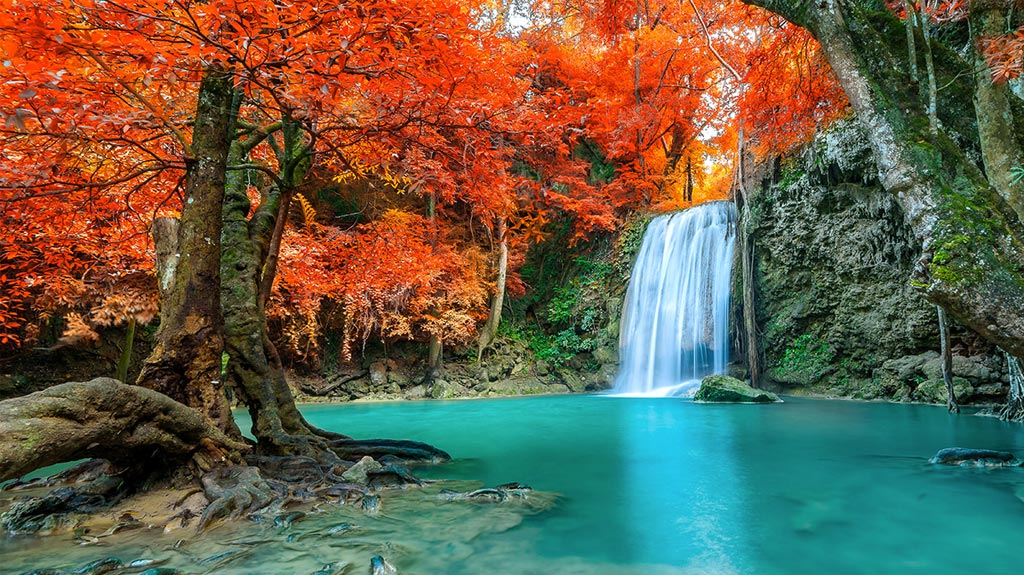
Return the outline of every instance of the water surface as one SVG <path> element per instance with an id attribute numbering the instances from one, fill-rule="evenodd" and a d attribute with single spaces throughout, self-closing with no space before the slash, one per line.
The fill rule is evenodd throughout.
<path id="1" fill-rule="evenodd" d="M 989 418 L 950 415 L 936 407 L 792 399 L 782 405 L 697 405 L 685 400 L 567 396 L 518 399 L 307 406 L 303 410 L 313 424 L 359 437 L 404 437 L 431 442 L 453 453 L 454 463 L 418 471 L 425 476 L 496 484 L 519 480 L 542 492 L 527 502 L 493 505 L 443 501 L 436 495 L 441 486 L 385 497 L 380 514 L 373 518 L 355 508 L 331 506 L 288 529 L 246 522 L 212 531 L 213 535 L 174 550 L 176 535 L 130 534 L 101 549 L 76 547 L 68 536 L 37 543 L 22 538 L 0 543 L 0 572 L 20 573 L 31 567 L 53 566 L 56 547 L 67 564 L 105 556 L 161 556 L 192 573 L 311 573 L 324 563 L 351 564 L 350 573 L 366 573 L 370 555 L 383 552 L 405 575 L 504 573 L 508 575 L 629 574 L 754 574 L 889 573 L 912 574 L 1011 573 L 1019 563 L 1020 534 L 1024 532 L 1024 471 L 1017 469 L 973 469 L 933 466 L 926 462 L 937 450 L 954 445 L 1024 451 L 1024 428 Z M 358 527 L 339 536 L 323 536 L 326 527 L 347 521 Z M 236 549 L 248 554 L 225 562 L 209 558 Z"/>

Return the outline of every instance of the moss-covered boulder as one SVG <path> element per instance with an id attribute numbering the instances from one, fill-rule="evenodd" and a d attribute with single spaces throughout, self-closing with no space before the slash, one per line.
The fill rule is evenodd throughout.
<path id="1" fill-rule="evenodd" d="M 717 403 L 772 403 L 783 401 L 773 393 L 753 388 L 738 379 L 724 375 L 712 375 L 704 378 L 699 389 L 694 397 L 694 402 Z"/>

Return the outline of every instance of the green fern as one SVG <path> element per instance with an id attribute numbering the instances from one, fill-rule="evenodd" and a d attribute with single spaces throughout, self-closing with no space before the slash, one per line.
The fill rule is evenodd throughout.
<path id="1" fill-rule="evenodd" d="M 1015 166 L 1009 169 L 1012 175 L 1011 185 L 1016 185 L 1020 183 L 1024 178 L 1024 167 L 1020 166 Z"/>

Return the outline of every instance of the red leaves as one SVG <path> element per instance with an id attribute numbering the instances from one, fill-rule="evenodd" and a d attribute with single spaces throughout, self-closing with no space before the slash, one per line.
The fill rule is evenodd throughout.
<path id="1" fill-rule="evenodd" d="M 466 343 L 474 335 L 477 323 L 486 315 L 487 290 L 478 269 L 482 263 L 478 251 L 439 240 L 432 246 L 430 225 L 424 218 L 407 212 L 389 211 L 378 222 L 359 226 L 348 234 L 321 228 L 314 237 L 305 233 L 291 233 L 282 251 L 282 267 L 271 313 L 286 320 L 285 337 L 291 354 L 303 357 L 314 351 L 321 324 L 340 320 L 344 337 L 343 354 L 350 358 L 353 343 L 361 345 L 369 338 L 426 340 L 431 334 L 451 343 Z M 320 317 L 322 310 L 333 309 L 341 305 L 340 318 Z"/>
<path id="2" fill-rule="evenodd" d="M 1020 27 L 1015 33 L 1004 36 L 984 38 L 979 47 L 992 71 L 993 80 L 997 82 L 1003 82 L 1019 77 L 1024 71 L 1024 27 Z"/>

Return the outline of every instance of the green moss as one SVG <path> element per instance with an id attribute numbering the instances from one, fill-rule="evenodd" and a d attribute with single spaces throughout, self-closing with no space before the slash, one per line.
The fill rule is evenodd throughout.
<path id="1" fill-rule="evenodd" d="M 809 385 L 818 382 L 823 374 L 829 370 L 834 354 L 826 342 L 811 334 L 803 334 L 795 339 L 787 348 L 775 366 L 772 374 L 773 378 L 784 382 L 805 385 Z"/>
<path id="2" fill-rule="evenodd" d="M 703 378 L 700 387 L 694 397 L 694 402 L 723 403 L 770 403 L 782 401 L 773 393 L 756 389 L 733 377 L 722 375 L 714 375 Z"/>

